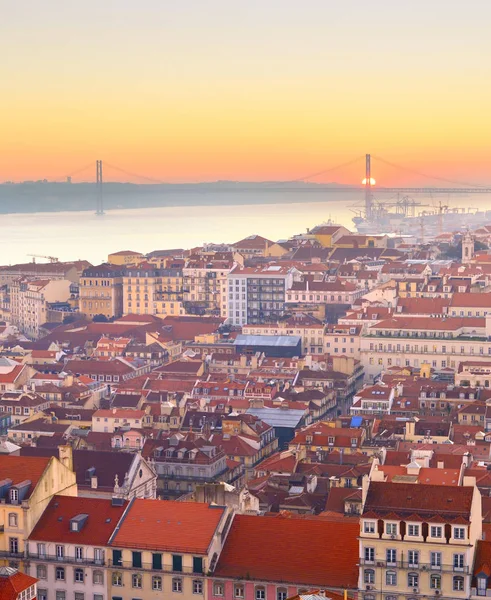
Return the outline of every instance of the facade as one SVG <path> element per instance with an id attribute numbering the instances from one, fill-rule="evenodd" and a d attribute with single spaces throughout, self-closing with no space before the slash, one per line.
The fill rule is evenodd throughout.
<path id="1" fill-rule="evenodd" d="M 360 522 L 359 587 L 362 600 L 378 600 L 427 597 L 437 596 L 450 599 L 469 598 L 476 543 L 482 533 L 481 496 L 474 484 L 467 486 L 452 486 L 364 481 L 364 507 Z"/>
<path id="2" fill-rule="evenodd" d="M 108 319 L 122 316 L 123 312 L 123 278 L 124 268 L 105 263 L 95 267 L 91 267 L 84 270 L 79 284 L 79 299 L 80 312 L 87 317 L 92 318 L 97 315 L 102 315 Z"/>
<path id="3" fill-rule="evenodd" d="M 286 300 L 287 307 L 291 305 L 301 304 L 307 306 L 321 304 L 337 304 L 352 305 L 356 300 L 362 296 L 365 290 L 355 284 L 339 279 L 335 281 L 312 281 L 307 278 L 302 281 L 295 281 L 287 291 Z"/>
<path id="4" fill-rule="evenodd" d="M 138 264 L 143 261 L 144 257 L 141 253 L 133 251 L 125 250 L 127 251 L 121 251 L 109 254 L 108 257 L 108 263 L 112 265 L 119 266 L 128 266 Z"/>
<path id="5" fill-rule="evenodd" d="M 31 281 L 21 279 L 13 281 L 10 285 L 11 319 L 13 325 L 17 326 L 19 330 L 31 339 L 37 339 L 40 335 L 40 329 L 48 320 L 49 303 L 64 302 L 70 298 L 72 282 L 68 279 L 38 280 Z"/>
<path id="6" fill-rule="evenodd" d="M 285 308 L 286 290 L 291 288 L 294 278 L 300 274 L 296 269 L 278 265 L 269 265 L 262 267 L 241 267 L 236 265 L 227 276 L 227 322 L 232 325 L 250 325 L 275 321 L 283 314 Z"/>
<path id="7" fill-rule="evenodd" d="M 124 314 L 148 314 L 160 316 L 174 315 L 173 316 L 185 314 L 183 303 L 183 277 L 181 269 L 171 269 L 157 268 L 152 264 L 145 262 L 139 265 L 128 268 L 123 277 L 123 300 Z"/>
<path id="8" fill-rule="evenodd" d="M 142 430 L 145 412 L 140 410 L 122 409 L 112 408 L 114 409 L 100 409 L 95 412 L 92 417 L 92 432 L 98 432 L 113 433 L 123 428 Z"/>
<path id="9" fill-rule="evenodd" d="M 47 458 L 0 455 L 0 493 L 1 497 L 0 520 L 0 528 L 3 532 L 0 538 L 0 556 L 10 561 L 22 561 L 25 549 L 25 542 L 50 501 L 54 494 L 73 496 L 77 495 L 77 487 L 74 473 L 64 464 L 55 458 Z"/>
<path id="10" fill-rule="evenodd" d="M 233 265 L 231 261 L 221 260 L 211 260 L 209 261 L 204 258 L 196 258 L 188 260 L 183 270 L 183 284 L 184 292 L 183 297 L 185 304 L 187 314 L 200 314 L 223 315 L 226 308 L 226 303 L 225 299 L 226 291 L 227 275 Z"/>

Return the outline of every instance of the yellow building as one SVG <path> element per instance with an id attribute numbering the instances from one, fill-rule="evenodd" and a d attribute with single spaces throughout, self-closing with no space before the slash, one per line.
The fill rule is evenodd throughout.
<path id="1" fill-rule="evenodd" d="M 136 265 L 144 260 L 144 255 L 138 252 L 126 250 L 127 251 L 121 251 L 114 253 L 108 254 L 108 263 L 112 265 L 119 266 L 123 266 Z"/>
<path id="2" fill-rule="evenodd" d="M 369 482 L 367 476 L 363 483 L 363 510 L 360 522 L 359 588 L 364 600 L 397 600 L 416 597 L 468 598 L 471 590 L 472 569 L 477 541 L 482 534 L 481 497 L 474 480 L 464 480 L 464 486 L 403 483 Z"/>
<path id="3" fill-rule="evenodd" d="M 24 552 L 24 543 L 44 511 L 54 494 L 73 496 L 77 496 L 76 474 L 69 468 L 71 464 L 70 452 L 65 451 L 65 447 L 61 447 L 61 455 L 64 464 L 54 457 L 44 457 L 0 455 L 0 529 L 2 533 L 0 537 L 0 556 L 6 557 L 9 561 L 22 559 Z"/>
<path id="4" fill-rule="evenodd" d="M 123 269 L 106 263 L 98 266 L 88 268 L 84 271 L 79 284 L 80 308 L 80 312 L 87 317 L 92 318 L 97 315 L 103 315 L 108 319 L 122 316 L 123 312 Z"/>
<path id="5" fill-rule="evenodd" d="M 123 280 L 123 300 L 124 314 L 147 314 L 159 316 L 177 316 L 185 314 L 183 303 L 183 277 L 180 269 L 159 269 L 148 263 L 143 263 L 135 267 L 130 268 L 125 272 Z"/>
<path id="6" fill-rule="evenodd" d="M 214 568 L 231 522 L 230 509 L 201 503 L 137 499 L 131 504 L 109 542 L 108 597 L 129 600 L 137 597 L 142 600 L 172 597 L 177 594 L 184 600 L 208 597 L 205 575 Z"/>
<path id="7" fill-rule="evenodd" d="M 350 235 L 350 231 L 343 226 L 335 225 L 322 225 L 315 228 L 310 232 L 315 238 L 323 247 L 330 248 L 334 247 L 336 241 L 344 236 Z"/>

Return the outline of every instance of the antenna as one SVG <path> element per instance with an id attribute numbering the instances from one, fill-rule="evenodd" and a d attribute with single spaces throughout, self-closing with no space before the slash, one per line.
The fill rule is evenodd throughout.
<path id="1" fill-rule="evenodd" d="M 366 163 L 365 186 L 365 219 L 370 220 L 372 216 L 372 207 L 371 178 L 371 158 L 370 154 L 366 154 Z"/>

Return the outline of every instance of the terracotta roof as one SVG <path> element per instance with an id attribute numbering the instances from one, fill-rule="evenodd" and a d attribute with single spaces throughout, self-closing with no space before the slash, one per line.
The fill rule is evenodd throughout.
<path id="1" fill-rule="evenodd" d="M 357 537 L 359 533 L 359 525 L 356 521 L 350 522 L 331 522 L 315 517 L 307 519 L 292 517 L 268 517 L 237 515 L 235 518 L 221 554 L 215 572 L 216 576 L 250 579 L 271 582 L 288 582 L 307 585 L 316 585 L 324 587 L 357 588 L 358 572 L 357 564 L 359 551 Z M 265 540 L 274 540 L 274 544 L 265 543 Z"/>
<path id="2" fill-rule="evenodd" d="M 201 503 L 191 503 L 167 501 L 162 500 L 136 499 L 129 509 L 110 545 L 114 547 L 143 549 L 147 548 L 169 552 L 176 552 L 202 554 L 206 554 L 221 519 L 225 512 L 225 508 Z"/>
<path id="3" fill-rule="evenodd" d="M 1 600 L 16 600 L 20 597 L 21 593 L 37 583 L 37 579 L 18 571 L 2 568 L 0 575 L 0 596 Z"/>
<path id="4" fill-rule="evenodd" d="M 111 499 L 59 496 L 54 496 L 29 537 L 29 539 L 47 542 L 105 546 L 117 525 L 127 505 L 125 500 L 122 506 L 112 506 Z M 87 514 L 88 518 L 81 531 L 70 531 L 70 519 L 81 514 Z"/>
<path id="5" fill-rule="evenodd" d="M 31 481 L 31 485 L 24 499 L 28 499 L 38 483 L 39 480 L 47 468 L 51 458 L 41 457 L 28 457 L 20 456 L 0 455 L 0 481 L 6 479 L 11 479 L 13 486 L 27 480 Z"/>
<path id="6" fill-rule="evenodd" d="M 491 541 L 478 540 L 474 564 L 473 579 L 472 587 L 476 587 L 476 583 L 475 579 L 478 574 L 484 573 L 488 579 L 487 580 L 487 588 L 491 587 L 491 582 L 490 578 L 491 572 Z"/>
<path id="7" fill-rule="evenodd" d="M 368 491 L 364 507 L 364 512 L 372 511 L 384 515 L 390 512 L 401 514 L 415 513 L 427 517 L 438 515 L 451 519 L 460 516 L 469 517 L 470 513 L 474 489 L 473 487 L 467 487 L 436 485 L 396 483 L 371 482 Z"/>

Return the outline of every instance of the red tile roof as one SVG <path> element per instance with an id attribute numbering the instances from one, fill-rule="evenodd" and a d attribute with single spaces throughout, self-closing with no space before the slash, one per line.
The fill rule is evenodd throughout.
<path id="1" fill-rule="evenodd" d="M 107 544 L 122 515 L 128 503 L 124 502 L 123 506 L 112 506 L 111 499 L 61 496 L 54 496 L 32 532 L 29 539 L 38 541 L 102 546 Z M 88 518 L 81 531 L 70 531 L 70 519 L 81 514 L 87 514 Z"/>
<path id="2" fill-rule="evenodd" d="M 21 593 L 37 583 L 37 579 L 18 571 L 8 576 L 7 577 L 8 570 L 5 574 L 1 573 L 0 576 L 0 596 L 1 600 L 17 600 Z"/>
<path id="3" fill-rule="evenodd" d="M 136 499 L 129 509 L 116 534 L 110 543 L 111 546 L 125 548 L 148 548 L 163 551 L 202 554 L 206 553 L 221 519 L 226 509 L 202 503 L 190 503 L 144 499 Z"/>
<path id="4" fill-rule="evenodd" d="M 28 457 L 20 456 L 0 455 L 0 481 L 6 479 L 11 479 L 13 486 L 27 480 L 31 480 L 31 485 L 25 497 L 27 500 L 35 488 L 39 480 L 47 468 L 51 459 L 44 457 Z"/>
<path id="5" fill-rule="evenodd" d="M 236 515 L 216 568 L 215 575 L 219 577 L 248 578 L 261 581 L 276 582 L 288 582 L 305 585 L 340 588 L 356 588 L 358 577 L 358 545 L 359 525 L 357 521 L 349 522 L 333 522 L 314 517 L 307 519 L 292 517 L 265 517 L 242 515 Z M 270 539 L 275 543 L 264 543 Z"/>

